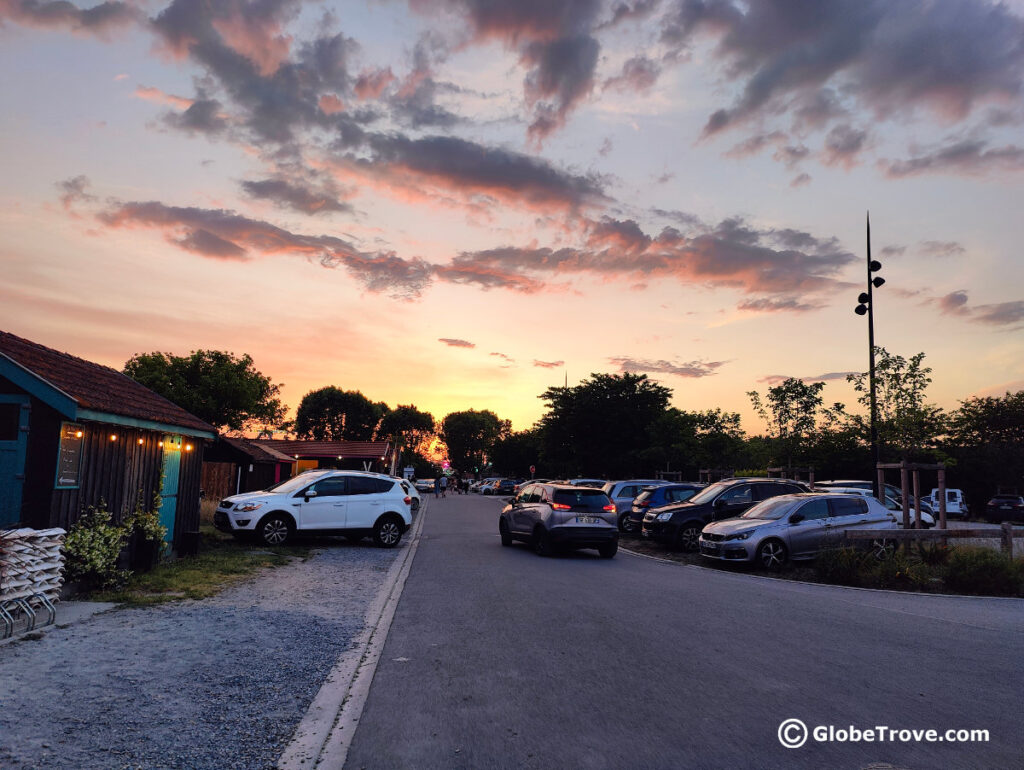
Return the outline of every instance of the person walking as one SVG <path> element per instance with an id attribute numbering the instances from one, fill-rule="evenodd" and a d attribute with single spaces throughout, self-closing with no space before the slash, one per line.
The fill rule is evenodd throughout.
<path id="1" fill-rule="evenodd" d="M 442 475 L 439 479 L 441 496 L 442 498 L 446 497 L 446 493 L 448 485 L 448 476 Z"/>
<path id="2" fill-rule="evenodd" d="M 435 498 L 439 498 L 441 489 L 440 483 L 441 483 L 440 477 L 436 477 L 434 481 L 434 492 Z"/>

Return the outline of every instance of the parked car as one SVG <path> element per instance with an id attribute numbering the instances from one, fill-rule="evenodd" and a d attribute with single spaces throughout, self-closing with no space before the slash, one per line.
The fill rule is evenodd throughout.
<path id="1" fill-rule="evenodd" d="M 893 515 L 897 524 L 902 527 L 902 504 L 899 498 L 892 496 L 887 489 L 886 499 L 884 505 Z M 875 499 L 871 489 L 836 487 L 829 487 L 828 492 L 844 494 L 854 494 Z M 921 514 L 921 527 L 927 529 L 935 526 L 935 521 L 932 515 L 928 512 L 924 505 L 922 505 Z M 910 524 L 913 528 L 916 515 L 915 509 L 911 505 L 910 512 Z"/>
<path id="2" fill-rule="evenodd" d="M 834 489 L 848 489 L 857 488 L 872 491 L 874 487 L 873 482 L 862 480 L 833 480 L 829 481 L 816 481 L 814 485 L 814 491 L 830 491 Z M 886 483 L 886 497 L 894 497 L 902 511 L 902 487 Z M 928 495 L 921 495 L 920 500 L 921 510 L 934 518 L 938 509 L 934 509 Z M 910 509 L 914 511 L 915 505 L 912 494 L 909 504 Z"/>
<path id="3" fill-rule="evenodd" d="M 513 492 L 514 495 L 519 493 L 523 487 L 527 484 L 532 483 L 548 483 L 554 480 L 539 478 L 521 481 L 517 484 Z"/>
<path id="4" fill-rule="evenodd" d="M 515 492 L 518 482 L 512 479 L 501 479 L 484 490 L 483 494 L 498 496 L 512 496 Z"/>
<path id="5" fill-rule="evenodd" d="M 500 477 L 487 477 L 476 482 L 470 485 L 470 491 L 476 493 L 480 493 L 483 487 L 499 480 L 500 480 Z"/>
<path id="6" fill-rule="evenodd" d="M 628 514 L 628 527 L 622 531 L 640 532 L 644 517 L 649 511 L 689 499 L 706 485 L 702 483 L 692 482 L 666 484 L 646 487 L 633 501 L 632 506 Z"/>
<path id="7" fill-rule="evenodd" d="M 994 523 L 1000 523 L 1006 521 L 1024 521 L 1024 497 L 1019 495 L 1003 494 L 997 494 L 987 502 L 985 515 L 987 520 Z"/>
<path id="8" fill-rule="evenodd" d="M 752 562 L 765 569 L 778 570 L 790 560 L 814 558 L 821 549 L 844 545 L 843 533 L 854 528 L 897 529 L 893 516 L 879 501 L 870 496 L 830 493 L 780 495 L 754 505 L 738 518 L 712 523 L 705 527 L 699 539 L 701 556 L 724 561 Z M 871 545 L 879 553 L 892 544 L 882 539 Z"/>
<path id="9" fill-rule="evenodd" d="M 237 535 L 255 535 L 268 546 L 282 545 L 296 533 L 342 535 L 354 541 L 371 534 L 378 547 L 395 547 L 411 524 L 411 499 L 405 482 L 382 474 L 354 471 L 321 470 L 305 472 L 263 491 L 235 495 L 222 499 L 215 513 L 213 522 L 218 529 Z"/>
<path id="10" fill-rule="evenodd" d="M 610 481 L 603 485 L 602 490 L 615 503 L 619 529 L 623 532 L 631 532 L 636 531 L 632 526 L 629 516 L 635 498 L 647 487 L 667 485 L 666 481 L 654 479 L 630 479 L 632 480 Z"/>
<path id="11" fill-rule="evenodd" d="M 776 496 L 810 491 L 804 483 L 783 479 L 752 478 L 748 479 L 725 479 L 704 488 L 687 501 L 663 507 L 645 514 L 642 526 L 643 536 L 678 549 L 691 552 L 697 550 L 701 531 L 705 525 L 711 522 L 738 516 L 756 503 Z"/>
<path id="12" fill-rule="evenodd" d="M 496 490 L 501 483 L 509 481 L 509 480 L 500 478 L 488 482 L 481 486 L 480 491 L 481 495 L 492 495 L 496 494 Z"/>
<path id="13" fill-rule="evenodd" d="M 415 486 L 418 491 L 422 493 L 429 493 L 433 492 L 434 486 L 434 479 L 416 479 Z"/>
<path id="14" fill-rule="evenodd" d="M 399 479 L 402 483 L 405 490 L 411 499 L 410 507 L 413 512 L 417 512 L 421 505 L 421 497 L 415 483 L 410 480 L 404 479 Z"/>
<path id="15" fill-rule="evenodd" d="M 576 486 L 582 486 L 600 489 L 606 484 L 606 480 L 602 479 L 584 478 L 574 478 L 567 481 L 568 484 Z"/>
<path id="16" fill-rule="evenodd" d="M 503 546 L 510 546 L 515 540 L 528 541 L 539 555 L 552 556 L 560 548 L 596 548 L 603 558 L 612 558 L 617 551 L 619 535 L 614 505 L 605 493 L 599 489 L 570 485 L 533 483 L 525 486 L 521 491 L 502 511 L 499 517 L 499 532 Z"/>
<path id="17" fill-rule="evenodd" d="M 945 488 L 946 498 L 946 511 L 947 517 L 956 517 L 967 518 L 968 514 L 968 508 L 961 489 L 951 488 Z M 938 488 L 933 488 L 929 496 L 929 501 L 934 512 L 939 511 L 940 507 L 939 492 Z"/>

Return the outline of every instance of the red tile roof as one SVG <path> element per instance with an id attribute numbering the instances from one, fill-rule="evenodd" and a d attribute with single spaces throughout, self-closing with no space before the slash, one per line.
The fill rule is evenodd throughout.
<path id="1" fill-rule="evenodd" d="M 296 455 L 303 457 L 339 457 L 357 459 L 379 459 L 387 455 L 389 447 L 389 441 L 354 442 L 350 441 L 321 441 L 299 440 L 256 439 L 249 442 L 258 446 L 266 446 L 292 457 Z"/>
<path id="2" fill-rule="evenodd" d="M 166 424 L 172 426 L 216 433 L 216 428 L 118 371 L 38 344 L 0 330 L 0 353 L 41 379 L 68 395 L 83 409 Z"/>

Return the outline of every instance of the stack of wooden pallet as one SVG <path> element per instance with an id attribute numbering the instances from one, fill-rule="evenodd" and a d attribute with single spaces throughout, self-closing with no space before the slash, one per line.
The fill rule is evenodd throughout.
<path id="1" fill-rule="evenodd" d="M 63 578 L 63 555 L 60 551 L 66 531 L 59 528 L 43 530 L 25 528 L 0 532 L 0 603 L 42 595 L 52 602 L 58 601 Z"/>

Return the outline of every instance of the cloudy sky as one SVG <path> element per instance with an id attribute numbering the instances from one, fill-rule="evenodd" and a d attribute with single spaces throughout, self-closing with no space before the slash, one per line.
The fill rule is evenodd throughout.
<path id="1" fill-rule="evenodd" d="M 866 321 L 852 312 L 865 283 L 865 216 L 870 210 L 873 250 L 887 283 L 876 294 L 876 342 L 905 357 L 922 350 L 934 370 L 931 397 L 948 408 L 967 396 L 1024 389 L 1024 209 L 1024 4 L 975 0 L 376 0 L 368 3 L 289 0 L 162 0 L 103 3 L 0 0 L 0 260 L 0 329 L 118 368 L 135 352 L 210 349 L 250 354 L 294 408 L 307 391 L 330 383 L 392 404 L 412 403 L 440 417 L 457 408 L 489 408 L 525 429 L 542 413 L 541 391 L 598 372 L 645 372 L 674 390 L 679 408 L 739 410 L 756 432 L 746 393 L 790 376 L 827 381 L 826 400 L 854 402 L 844 374 L 867 369 Z"/>

